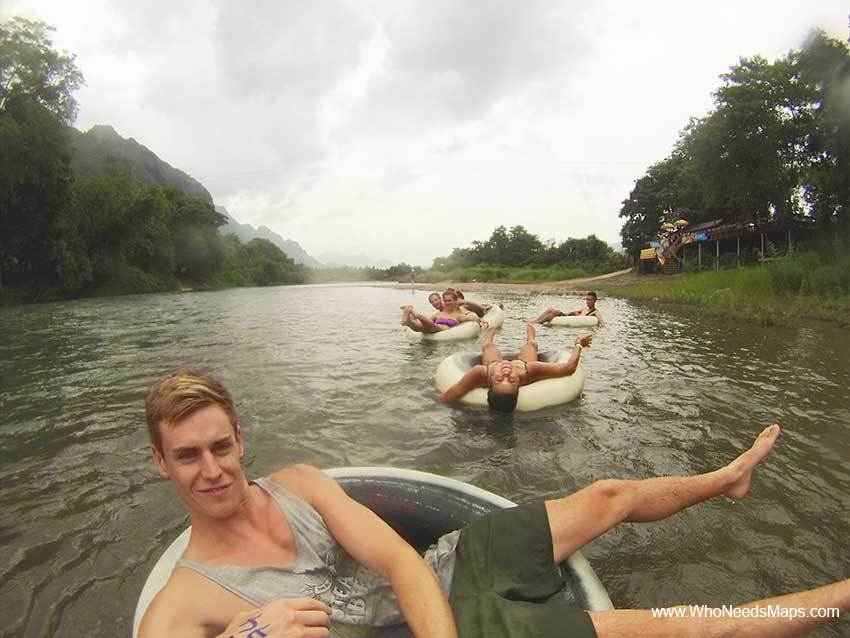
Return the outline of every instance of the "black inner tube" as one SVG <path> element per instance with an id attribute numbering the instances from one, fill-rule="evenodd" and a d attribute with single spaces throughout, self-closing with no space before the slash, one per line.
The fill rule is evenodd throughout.
<path id="1" fill-rule="evenodd" d="M 337 477 L 337 481 L 352 498 L 371 509 L 394 529 L 408 542 L 422 553 L 442 535 L 465 526 L 481 515 L 500 508 L 498 506 L 480 497 L 443 486 L 403 478 Z M 578 576 L 565 561 L 559 566 L 565 583 L 563 589 L 551 599 L 558 604 L 588 609 L 587 599 Z"/>

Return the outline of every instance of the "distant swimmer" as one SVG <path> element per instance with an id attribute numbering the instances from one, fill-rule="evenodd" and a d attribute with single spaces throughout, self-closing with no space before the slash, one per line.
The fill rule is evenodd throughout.
<path id="1" fill-rule="evenodd" d="M 550 363 L 538 361 L 538 349 L 534 327 L 529 323 L 526 327 L 526 341 L 515 360 L 508 360 L 503 357 L 501 352 L 494 342 L 496 330 L 492 328 L 487 330 L 482 350 L 482 363 L 469 369 L 458 382 L 439 395 L 439 399 L 447 402 L 457 400 L 475 388 L 481 387 L 488 388 L 487 401 L 491 409 L 506 413 L 513 412 L 516 406 L 520 387 L 541 379 L 563 377 L 571 375 L 576 371 L 579 363 L 582 349 L 590 346 L 592 334 L 576 335 L 574 351 L 566 361 L 559 363 Z"/>
<path id="2" fill-rule="evenodd" d="M 449 329 L 465 322 L 473 321 L 482 326 L 486 326 L 486 322 L 476 315 L 461 309 L 458 305 L 458 297 L 456 291 L 450 288 L 441 295 L 442 310 L 428 316 L 416 312 L 412 305 L 405 305 L 401 307 L 402 311 L 401 325 L 408 327 L 413 331 L 427 334 Z M 436 293 L 432 293 L 429 297 L 432 306 L 437 307 L 432 299 Z"/>
<path id="3" fill-rule="evenodd" d="M 597 294 L 590 290 L 586 295 L 586 307 L 567 313 L 553 307 L 548 308 L 535 318 L 528 320 L 532 323 L 544 324 L 549 322 L 556 317 L 565 316 L 593 316 L 597 318 L 597 325 L 603 328 L 605 324 L 601 314 L 596 306 Z"/>

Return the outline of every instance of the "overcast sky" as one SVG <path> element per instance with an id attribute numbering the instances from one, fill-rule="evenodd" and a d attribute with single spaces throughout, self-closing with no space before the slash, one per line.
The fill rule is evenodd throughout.
<path id="1" fill-rule="evenodd" d="M 850 8 L 845 0 L 718 0 L 711 3 L 541 0 L 474 2 L 442 0 L 270 0 L 242 2 L 215 0 L 130 0 L 100 1 L 0 0 L 0 20 L 19 14 L 54 24 L 56 46 L 74 52 L 87 84 L 78 94 L 80 130 L 107 123 L 199 180 L 241 223 L 262 224 L 298 243 L 317 259 L 331 252 L 428 265 L 433 258 L 487 237 L 497 225 L 522 225 L 545 240 L 596 235 L 609 242 L 619 241 L 619 206 L 650 164 L 665 158 L 689 117 L 707 113 L 720 76 L 742 56 L 763 55 L 772 60 L 801 45 L 808 31 L 817 26 L 846 41 Z"/>

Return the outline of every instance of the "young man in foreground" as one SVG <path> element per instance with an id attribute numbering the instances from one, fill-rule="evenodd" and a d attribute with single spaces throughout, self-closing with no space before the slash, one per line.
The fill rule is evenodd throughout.
<path id="1" fill-rule="evenodd" d="M 599 481 L 567 497 L 487 514 L 460 532 L 448 534 L 422 558 L 373 512 L 349 498 L 337 483 L 315 468 L 300 465 L 287 468 L 250 483 L 242 472 L 243 442 L 231 395 L 218 381 L 205 375 L 185 371 L 160 380 L 149 393 L 146 412 L 154 464 L 163 477 L 169 478 L 190 512 L 192 532 L 188 547 L 166 585 L 146 611 L 140 630 L 141 638 L 168 636 L 222 636 L 246 638 L 352 636 L 375 635 L 375 627 L 405 622 L 416 637 L 559 638 L 657 638 L 792 637 L 830 621 L 815 617 L 653 618 L 649 611 L 584 611 L 539 603 L 561 587 L 556 565 L 587 543 L 619 523 L 658 520 L 717 495 L 741 500 L 748 493 L 754 470 L 771 451 L 781 433 L 777 424 L 764 429 L 751 448 L 722 469 L 695 477 Z M 752 605 L 778 604 L 788 608 L 836 607 L 845 612 L 850 606 L 850 580 Z"/>

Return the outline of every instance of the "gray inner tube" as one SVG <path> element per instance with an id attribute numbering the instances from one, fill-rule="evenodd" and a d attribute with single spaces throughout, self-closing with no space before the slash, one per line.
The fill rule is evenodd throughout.
<path id="1" fill-rule="evenodd" d="M 333 476 L 351 497 L 374 511 L 408 542 L 422 552 L 444 534 L 464 527 L 483 514 L 514 504 L 482 490 L 459 491 L 453 486 L 424 482 L 420 478 L 351 476 Z M 578 573 L 568 560 L 560 565 L 565 587 L 551 599 L 559 604 L 586 609 L 611 609 L 610 599 L 590 569 L 593 578 Z M 581 557 L 581 565 L 590 568 Z"/>

